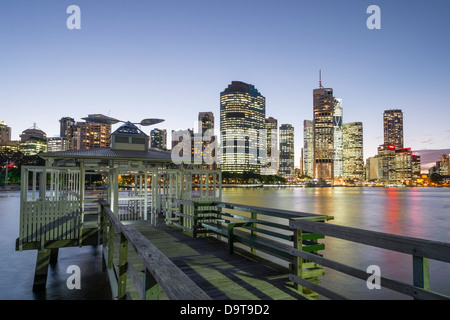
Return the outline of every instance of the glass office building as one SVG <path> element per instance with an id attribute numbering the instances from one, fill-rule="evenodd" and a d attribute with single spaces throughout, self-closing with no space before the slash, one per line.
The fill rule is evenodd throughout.
<path id="1" fill-rule="evenodd" d="M 403 114 L 402 110 L 396 109 L 389 110 L 385 110 L 383 115 L 384 133 L 384 144 L 390 145 L 394 145 L 396 149 L 401 149 L 404 147 L 403 130 Z"/>
<path id="2" fill-rule="evenodd" d="M 259 157 L 259 151 L 260 141 L 259 134 L 265 130 L 265 98 L 253 85 L 238 81 L 233 81 L 224 91 L 220 93 L 220 104 L 221 158 L 221 170 L 231 172 L 241 172 L 248 171 L 260 173 L 261 165 Z"/>
<path id="3" fill-rule="evenodd" d="M 313 102 L 314 118 L 313 122 L 314 128 L 314 159 L 313 163 L 314 169 L 314 178 L 329 181 L 333 180 L 334 176 L 334 109 L 335 99 L 333 95 L 333 89 L 321 87 L 313 90 Z"/>
<path id="4" fill-rule="evenodd" d="M 280 143 L 279 152 L 280 152 L 279 159 L 279 175 L 285 178 L 292 178 L 294 175 L 294 127 L 290 124 L 282 124 L 279 129 L 279 139 Z"/>
<path id="5" fill-rule="evenodd" d="M 364 180 L 365 176 L 364 160 L 363 147 L 363 126 L 362 122 L 352 122 L 343 124 L 343 170 L 343 177 L 356 180 Z"/>

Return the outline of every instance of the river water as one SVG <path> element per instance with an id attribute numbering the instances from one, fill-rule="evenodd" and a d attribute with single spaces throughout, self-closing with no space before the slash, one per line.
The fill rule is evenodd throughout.
<path id="1" fill-rule="evenodd" d="M 223 190 L 223 201 L 265 207 L 322 214 L 335 217 L 329 223 L 400 235 L 445 242 L 450 242 L 450 188 L 262 188 L 228 188 Z M 25 300 L 110 299 L 109 285 L 105 274 L 101 272 L 101 247 L 65 248 L 59 251 L 58 263 L 49 270 L 46 293 L 35 294 L 31 291 L 37 254 L 35 250 L 19 252 L 15 252 L 15 242 L 18 235 L 19 217 L 19 192 L 0 192 L 0 300 Z M 412 281 L 412 260 L 411 256 L 373 248 L 327 237 L 324 241 L 326 248 L 324 256 L 363 270 L 370 265 L 378 265 L 382 276 L 409 283 Z M 337 272 L 326 269 L 326 273 L 322 280 L 323 285 L 352 299 L 406 299 L 406 297 L 386 289 L 376 290 L 368 290 L 365 281 L 352 279 Z M 430 274 L 431 290 L 450 295 L 450 264 L 430 261 Z M 67 288 L 66 281 L 69 276 L 66 269 L 71 265 L 79 265 L 81 272 L 81 290 Z"/>

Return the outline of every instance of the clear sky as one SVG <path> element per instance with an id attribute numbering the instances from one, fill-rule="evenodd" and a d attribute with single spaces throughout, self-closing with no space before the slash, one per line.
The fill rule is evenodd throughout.
<path id="1" fill-rule="evenodd" d="M 20 133 L 35 123 L 50 136 L 59 136 L 59 118 L 69 116 L 79 120 L 91 113 L 101 113 L 120 119 L 135 122 L 151 117 L 167 119 L 157 127 L 169 130 L 192 128 L 200 111 L 213 111 L 219 128 L 219 94 L 234 80 L 252 83 L 266 98 L 266 114 L 278 119 L 279 124 L 290 123 L 295 127 L 296 165 L 298 165 L 303 137 L 302 120 L 312 119 L 312 90 L 318 87 L 318 73 L 321 68 L 323 85 L 334 89 L 335 97 L 343 99 L 344 122 L 362 121 L 364 126 L 364 148 L 365 158 L 376 154 L 378 145 L 383 142 L 382 118 L 383 110 L 397 108 L 404 111 L 405 146 L 414 150 L 450 148 L 449 104 L 450 96 L 450 0 L 417 1 L 389 0 L 227 0 L 166 0 L 162 1 L 140 0 L 127 1 L 77 0 L 1 0 L 0 5 L 0 119 L 13 128 L 13 139 L 18 139 Z M 366 25 L 368 5 L 379 5 L 381 12 L 381 30 L 369 30 Z M 68 5 L 78 5 L 81 10 L 81 30 L 69 30 L 66 25 Z"/>

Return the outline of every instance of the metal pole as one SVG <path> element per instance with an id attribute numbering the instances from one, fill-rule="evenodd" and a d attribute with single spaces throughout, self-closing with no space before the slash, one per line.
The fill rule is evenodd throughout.
<path id="1" fill-rule="evenodd" d="M 5 181 L 5 186 L 8 182 L 8 172 L 9 160 L 6 161 L 6 162 Z"/>

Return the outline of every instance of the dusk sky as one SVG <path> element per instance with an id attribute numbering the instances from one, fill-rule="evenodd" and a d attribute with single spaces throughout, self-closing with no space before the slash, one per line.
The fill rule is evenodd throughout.
<path id="1" fill-rule="evenodd" d="M 405 146 L 414 149 L 450 149 L 450 22 L 450 0 L 419 1 L 343 0 L 290 1 L 282 0 L 235 0 L 221 1 L 211 0 L 127 1 L 73 0 L 69 1 L 1 0 L 0 5 L 0 120 L 12 128 L 12 138 L 17 139 L 23 130 L 36 125 L 50 136 L 59 136 L 59 118 L 69 116 L 78 120 L 92 113 L 101 113 L 119 119 L 137 122 L 145 118 L 162 118 L 167 121 L 157 126 L 168 130 L 193 128 L 199 112 L 213 111 L 219 128 L 220 93 L 233 81 L 243 81 L 254 85 L 266 98 L 266 115 L 277 118 L 279 125 L 289 123 L 295 127 L 295 161 L 298 166 L 303 138 L 302 120 L 312 119 L 312 92 L 319 84 L 320 68 L 324 87 L 333 88 L 335 97 L 343 99 L 344 122 L 362 121 L 364 128 L 364 158 L 377 154 L 377 148 L 383 141 L 383 111 L 389 109 L 403 109 Z M 365 12 L 370 5 L 378 5 L 381 10 L 381 30 L 369 30 L 365 21 L 371 16 Z M 81 30 L 68 30 L 66 22 L 70 15 L 66 11 L 71 4 L 81 8 Z M 148 134 L 151 127 L 142 127 Z"/>

